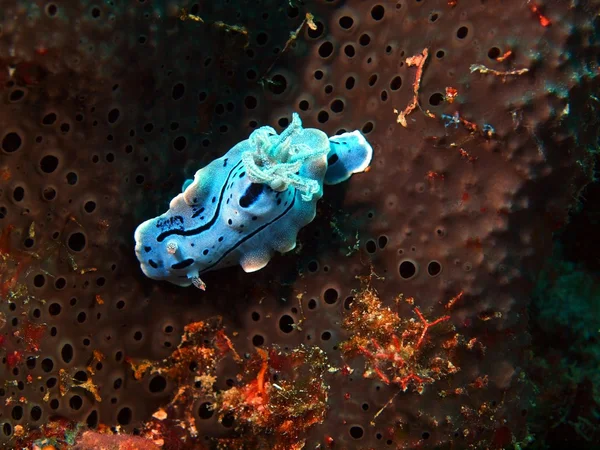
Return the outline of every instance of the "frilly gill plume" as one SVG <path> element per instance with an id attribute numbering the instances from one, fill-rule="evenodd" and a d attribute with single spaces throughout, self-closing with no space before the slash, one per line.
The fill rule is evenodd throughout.
<path id="1" fill-rule="evenodd" d="M 313 149 L 304 144 L 290 144 L 292 136 L 302 131 L 302 123 L 298 114 L 294 112 L 291 124 L 278 136 L 272 127 L 263 127 L 253 132 L 249 138 L 254 151 L 248 151 L 242 154 L 242 160 L 249 178 L 255 183 L 266 184 L 276 191 L 282 192 L 291 186 L 302 192 L 301 197 L 304 201 L 311 201 L 315 193 L 319 192 L 320 187 L 318 181 L 303 177 L 298 174 L 301 167 L 309 160 L 326 157 L 329 149 L 324 147 Z"/>

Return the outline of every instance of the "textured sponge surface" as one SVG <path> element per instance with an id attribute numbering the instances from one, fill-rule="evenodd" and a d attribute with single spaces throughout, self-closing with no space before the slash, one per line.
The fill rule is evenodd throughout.
<path id="1" fill-rule="evenodd" d="M 0 380 L 0 444 L 10 448 L 32 448 L 17 439 L 17 433 L 36 433 L 57 416 L 89 425 L 137 431 L 179 393 L 203 395 L 204 388 L 192 385 L 197 372 L 187 366 L 175 376 L 135 372 L 142 361 L 164 361 L 178 348 L 187 325 L 219 314 L 236 351 L 241 356 L 284 347 L 319 346 L 336 372 L 325 372 L 329 389 L 326 419 L 305 435 L 293 420 L 293 433 L 306 438 L 305 448 L 386 448 L 510 448 L 528 436 L 527 420 L 533 417 L 526 376 L 530 277 L 540 269 L 553 234 L 589 173 L 588 149 L 597 148 L 598 130 L 598 65 L 600 0 L 471 2 L 442 0 L 342 1 L 235 0 L 208 2 L 2 0 L 0 10 L 0 341 Z M 134 251 L 134 230 L 144 221 L 164 213 L 186 179 L 225 154 L 263 124 L 281 133 L 296 109 L 306 125 L 332 136 L 359 129 L 372 144 L 375 157 L 369 173 L 326 188 L 313 221 L 298 232 L 297 247 L 250 276 L 236 265 L 201 276 L 210 287 L 206 293 L 151 280 L 142 273 Z M 446 356 L 445 342 L 458 335 L 450 360 L 459 372 L 427 384 L 421 393 L 412 382 L 405 392 L 366 370 L 364 355 L 346 361 L 339 346 L 357 334 L 341 325 L 356 309 L 357 276 L 371 274 L 382 305 L 419 332 L 424 329 L 415 307 L 429 323 L 450 314 L 451 318 L 428 330 L 420 364 L 430 371 L 429 357 Z M 190 446 L 221 447 L 219 438 L 240 436 L 238 448 L 252 448 L 246 440 L 255 435 L 243 417 L 222 417 L 208 395 L 167 414 Z M 240 388 L 240 365 L 224 361 L 216 374 L 216 392 Z M 233 177 L 236 192 L 255 208 L 276 192 L 257 195 L 249 180 Z M 238 262 L 247 268 L 257 267 L 262 254 L 247 254 Z M 286 44 L 310 12 L 315 26 L 303 25 L 293 42 Z M 286 379 L 269 363 L 268 382 Z M 182 20 L 182 8 L 205 21 Z M 246 27 L 247 34 L 238 33 L 222 24 Z M 212 198 L 206 191 L 203 205 L 209 212 Z M 185 392 L 179 374 L 193 381 Z M 179 244 L 168 246 L 171 252 L 190 250 Z M 188 436 L 193 427 L 199 432 L 196 441 Z M 264 437 L 291 436 L 270 431 Z M 407 127 L 396 121 L 402 111 Z M 185 197 L 180 208 L 192 210 Z M 463 292 L 450 311 L 446 306 Z"/>

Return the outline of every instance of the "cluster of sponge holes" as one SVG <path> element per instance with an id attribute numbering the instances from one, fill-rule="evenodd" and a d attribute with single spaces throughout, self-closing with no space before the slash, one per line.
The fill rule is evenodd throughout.
<path id="1" fill-rule="evenodd" d="M 11 411 L 11 419 L 16 422 L 20 422 L 23 420 L 26 422 L 36 422 L 40 420 L 42 416 L 42 410 L 39 405 L 34 405 L 30 408 L 29 412 L 30 420 L 24 419 L 25 413 L 24 409 L 22 405 L 15 405 Z M 10 436 L 12 433 L 12 426 L 8 421 L 2 425 L 2 431 L 5 436 Z"/>
<path id="2" fill-rule="evenodd" d="M 210 402 L 206 401 L 202 401 L 198 407 L 197 411 L 197 415 L 199 419 L 205 421 L 210 419 L 214 417 L 214 405 Z M 221 418 L 220 422 L 223 427 L 227 428 L 231 428 L 234 423 L 234 416 L 231 414 L 227 414 Z"/>
<path id="3" fill-rule="evenodd" d="M 284 314 L 279 318 L 278 327 L 281 332 L 285 334 L 289 334 L 296 328 L 295 319 L 289 314 Z M 330 305 L 335 305 L 339 299 L 339 292 L 334 288 L 328 288 L 323 292 L 322 299 L 325 304 Z M 307 305 L 307 310 L 315 310 L 320 302 L 313 298 L 308 300 Z M 253 337 L 253 343 L 256 347 L 264 344 L 264 337 L 258 334 Z M 251 316 L 253 321 L 258 322 L 260 319 L 260 315 L 257 311 L 253 311 Z M 324 340 L 328 340 L 332 337 L 330 332 L 324 332 L 320 338 Z M 294 307 L 291 312 L 295 313 L 298 311 Z"/>
<path id="4" fill-rule="evenodd" d="M 265 339 L 263 335 L 259 333 L 253 335 L 252 340 L 252 344 L 257 347 L 259 347 L 265 344 Z M 258 311 L 252 311 L 250 315 L 251 320 L 253 324 L 261 321 L 261 313 Z M 284 322 L 284 327 L 285 325 L 285 320 Z M 281 326 L 281 321 L 280 324 Z"/>
<path id="5" fill-rule="evenodd" d="M 20 422 L 24 419 L 25 413 L 24 409 L 22 405 L 14 405 L 11 411 L 11 418 L 16 422 Z M 42 409 L 38 406 L 34 404 L 29 411 L 29 415 L 32 422 L 36 422 L 41 419 L 42 415 Z M 10 430 L 4 425 L 8 424 L 10 426 L 8 422 L 2 426 L 2 430 L 6 436 L 10 436 L 12 429 Z M 25 421 L 30 422 L 26 419 L 25 417 Z"/>
<path id="6" fill-rule="evenodd" d="M 386 235 L 382 235 L 378 237 L 377 241 L 376 241 L 372 239 L 368 240 L 365 244 L 365 248 L 368 253 L 371 254 L 375 254 L 378 249 L 381 250 L 385 249 L 387 245 L 389 240 L 387 236 Z"/>
<path id="7" fill-rule="evenodd" d="M 56 172 L 56 171 L 60 166 L 60 161 L 58 157 L 54 154 L 50 153 L 42 157 L 39 163 L 39 169 L 43 175 L 50 175 Z M 47 185 L 42 188 L 41 195 L 43 199 L 47 201 L 51 201 L 55 199 L 57 195 L 57 191 L 55 187 L 51 185 Z"/>
<path id="8" fill-rule="evenodd" d="M 70 343 L 65 343 L 61 349 L 60 354 L 61 358 L 65 364 L 70 364 L 74 357 L 73 348 Z M 68 405 L 72 410 L 77 411 L 83 407 L 84 403 L 84 399 L 76 394 L 69 396 Z M 48 357 L 41 360 L 40 365 L 42 371 L 49 375 L 54 372 L 55 366 L 53 359 Z M 42 408 L 33 404 L 29 412 L 30 420 L 37 423 L 42 417 Z M 17 422 L 23 420 L 24 412 L 22 406 L 16 405 L 12 410 L 11 415 L 12 419 Z M 59 380 L 54 376 L 49 376 L 46 380 L 45 384 L 47 389 L 52 389 L 57 386 Z M 74 374 L 74 380 L 83 383 L 87 381 L 88 377 L 85 371 L 81 370 Z M 9 436 L 13 433 L 12 425 L 8 422 L 2 425 L 2 430 L 5 436 Z M 51 410 L 56 410 L 60 407 L 60 403 L 59 399 L 55 398 L 49 401 L 49 406 Z M 36 362 L 35 358 L 28 358 L 26 363 L 29 370 L 34 370 L 36 366 Z M 95 426 L 97 421 L 89 420 L 90 426 Z M 95 367 L 99 370 L 102 367 Z M 56 335 L 56 333 L 51 333 L 51 335 Z M 5 395 L 1 392 L 0 395 Z"/>
<path id="9" fill-rule="evenodd" d="M 400 262 L 398 267 L 398 271 L 401 279 L 408 281 L 414 279 L 419 275 L 420 269 L 419 263 L 412 259 L 405 259 Z M 436 277 L 440 275 L 442 271 L 442 265 L 439 261 L 435 260 L 430 260 L 427 265 L 427 272 L 428 276 L 432 277 Z"/>
<path id="10" fill-rule="evenodd" d="M 363 437 L 364 431 L 360 426 L 355 425 L 350 428 L 350 435 L 355 439 L 359 439 Z M 368 412 L 370 408 L 369 403 L 365 402 L 360 406 L 364 412 Z M 384 435 L 380 432 L 375 433 L 375 438 L 379 441 L 383 440 Z M 427 440 L 430 436 L 430 432 L 424 431 L 421 436 L 423 440 Z M 392 446 L 394 442 L 392 439 L 387 439 L 385 442 L 387 446 Z M 377 390 L 379 390 L 381 386 L 377 386 Z"/>

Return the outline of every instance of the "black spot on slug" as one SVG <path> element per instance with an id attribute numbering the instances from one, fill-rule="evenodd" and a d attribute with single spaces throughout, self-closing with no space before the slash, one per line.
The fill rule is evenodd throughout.
<path id="1" fill-rule="evenodd" d="M 253 204 L 260 196 L 262 193 L 264 188 L 264 184 L 256 183 L 252 183 L 246 190 L 242 197 L 240 198 L 239 203 L 240 207 L 246 208 Z"/>
<path id="2" fill-rule="evenodd" d="M 174 269 L 182 269 L 187 267 L 191 265 L 195 262 L 194 259 L 189 258 L 172 265 L 171 268 Z"/>

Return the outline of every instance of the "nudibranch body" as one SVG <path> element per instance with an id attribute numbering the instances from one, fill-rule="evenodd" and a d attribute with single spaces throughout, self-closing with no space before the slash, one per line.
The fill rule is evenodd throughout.
<path id="1" fill-rule="evenodd" d="M 194 179 L 185 182 L 181 193 L 171 200 L 168 211 L 160 216 L 142 223 L 135 231 L 136 254 L 145 275 L 153 279 L 164 280 L 182 286 L 194 285 L 204 290 L 205 286 L 199 276 L 203 273 L 238 264 L 248 273 L 265 267 L 275 252 L 285 253 L 295 248 L 298 231 L 313 220 L 316 214 L 316 203 L 323 195 L 323 183 L 336 184 L 367 168 L 372 158 L 372 148 L 358 131 L 329 138 L 320 129 L 303 129 L 299 116 L 294 113 L 292 123 L 279 135 L 270 127 L 262 127 L 254 131 L 248 139 L 237 144 L 226 154 L 196 172 Z"/>

